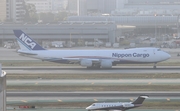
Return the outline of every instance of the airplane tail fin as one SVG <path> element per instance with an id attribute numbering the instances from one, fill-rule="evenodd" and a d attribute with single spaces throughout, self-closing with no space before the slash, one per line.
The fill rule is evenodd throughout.
<path id="1" fill-rule="evenodd" d="M 146 98 L 148 98 L 150 97 L 146 95 L 142 95 L 140 96 L 133 102 L 131 103 L 134 104 L 142 104 Z"/>
<path id="2" fill-rule="evenodd" d="M 23 50 L 46 50 L 43 48 L 31 38 L 21 30 L 13 30 L 16 37 L 17 37 L 17 41 L 22 51 Z"/>

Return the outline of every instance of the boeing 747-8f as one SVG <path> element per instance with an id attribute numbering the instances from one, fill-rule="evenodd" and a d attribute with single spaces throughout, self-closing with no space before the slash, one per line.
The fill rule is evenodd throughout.
<path id="1" fill-rule="evenodd" d="M 103 102 L 105 103 L 94 103 L 86 108 L 88 111 L 98 110 L 102 110 L 111 111 L 109 110 L 123 111 L 134 108 L 142 106 L 143 101 L 147 98 L 149 97 L 145 95 L 143 96 L 144 95 L 140 96 L 133 102 L 115 102 L 109 103 L 111 102 L 107 103 Z"/>
<path id="2" fill-rule="evenodd" d="M 165 52 L 158 48 L 135 48 L 123 50 L 96 50 L 47 50 L 43 48 L 31 38 L 21 30 L 14 30 L 14 33 L 17 39 L 20 48 L 21 49 L 17 51 L 22 55 L 34 58 L 44 60 L 42 61 L 47 61 L 59 63 L 72 64 L 79 64 L 88 68 L 112 68 L 112 66 L 114 66 L 118 64 L 141 64 L 154 63 L 154 68 L 156 68 L 156 63 L 164 61 L 170 58 L 171 56 L 166 52 Z"/>

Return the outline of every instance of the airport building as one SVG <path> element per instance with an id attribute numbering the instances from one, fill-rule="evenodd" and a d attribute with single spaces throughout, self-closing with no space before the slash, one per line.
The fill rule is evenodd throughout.
<path id="1" fill-rule="evenodd" d="M 12 25 L 6 24 L 0 25 L 0 42 L 14 39 L 13 29 L 21 29 L 28 34 L 38 40 L 45 40 L 49 41 L 52 40 L 79 41 L 80 39 L 85 41 L 87 40 L 92 41 L 96 39 L 102 40 L 106 42 L 115 43 L 117 37 L 121 37 L 126 33 L 147 34 L 151 34 L 151 37 L 156 37 L 170 32 L 173 33 L 177 33 L 178 26 L 179 22 L 179 17 L 175 13 L 173 16 L 169 15 L 164 16 L 156 15 L 148 15 L 144 14 L 143 16 L 136 15 L 120 16 L 110 16 L 112 15 L 104 16 L 98 14 L 103 13 L 113 10 L 117 10 L 117 7 L 124 9 L 129 7 L 131 4 L 132 6 L 141 5 L 145 3 L 140 0 L 135 1 L 127 0 L 116 0 L 112 1 L 111 6 L 112 8 L 106 9 L 105 7 L 109 2 L 105 0 L 71 0 L 74 2 L 68 2 L 68 10 L 74 11 L 79 8 L 79 16 L 72 16 L 68 17 L 66 21 L 57 23 L 47 24 L 27 24 Z M 155 5 L 160 4 L 160 2 L 155 2 L 155 1 L 148 4 Z M 77 4 L 78 7 L 73 7 L 72 9 L 73 4 Z M 84 8 L 87 11 L 80 11 Z M 100 7 L 99 4 L 104 4 Z M 80 15 L 85 15 L 81 17 Z M 88 13 L 93 12 L 90 14 Z M 171 3 L 172 4 L 175 2 Z M 172 5 L 167 5 L 170 6 Z"/>
<path id="2" fill-rule="evenodd" d="M 48 12 L 52 12 L 53 8 L 52 7 L 53 3 L 52 0 L 25 0 L 26 4 L 34 4 L 36 8 L 38 14 L 39 13 L 44 12 L 44 13 Z"/>
<path id="3" fill-rule="evenodd" d="M 93 15 L 110 14 L 111 12 L 112 11 L 116 9 L 116 0 L 68 0 L 68 5 L 67 7 L 68 11 L 75 13 L 77 13 L 78 16 Z"/>
<path id="4" fill-rule="evenodd" d="M 87 1 L 85 0 L 78 0 L 77 2 L 77 6 L 78 16 L 83 15 L 81 16 L 86 15 L 87 15 Z"/>
<path id="5" fill-rule="evenodd" d="M 115 10 L 116 8 L 116 0 L 78 0 L 78 7 L 77 5 L 78 9 L 78 15 L 82 16 L 87 15 L 93 15 L 106 14 L 110 14 L 112 10 Z"/>
<path id="6" fill-rule="evenodd" d="M 128 2 L 127 0 L 116 0 L 116 10 L 119 10 L 124 9 L 125 4 L 129 3 Z"/>
<path id="7" fill-rule="evenodd" d="M 67 9 L 68 11 L 77 15 L 79 7 L 78 9 L 77 5 L 78 7 L 78 1 L 76 0 L 68 0 Z"/>
<path id="8" fill-rule="evenodd" d="M 115 36 L 116 24 L 115 26 L 114 22 L 105 22 L 103 23 L 99 22 L 93 23 L 95 22 L 89 22 L 85 23 L 79 22 L 61 22 L 63 23 L 55 24 L 27 24 L 23 25 L 19 24 L 15 24 L 11 25 L 12 24 L 6 24 L 0 25 L 0 44 L 2 44 L 4 40 L 5 41 L 12 41 L 12 40 L 16 41 L 16 39 L 13 32 L 14 29 L 21 29 L 31 37 L 38 41 L 66 41 L 70 42 L 72 41 L 76 42 L 81 41 L 94 41 L 94 39 L 98 39 L 113 43 L 115 42 Z"/>
<path id="9" fill-rule="evenodd" d="M 59 11 L 66 10 L 68 3 L 68 1 L 66 0 L 53 0 L 52 3 L 52 8 L 53 12 Z M 74 5 L 75 5 L 75 4 L 74 3 Z"/>
<path id="10" fill-rule="evenodd" d="M 86 16 L 79 16 L 81 17 L 73 16 L 75 17 L 70 17 L 69 16 L 68 21 L 61 22 L 57 24 L 4 24 L 0 25 L 0 43 L 2 44 L 3 41 L 15 40 L 14 34 L 13 33 L 13 29 L 21 29 L 33 38 L 40 41 L 72 41 L 77 42 L 82 40 L 85 41 L 93 41 L 96 39 L 103 40 L 101 41 L 113 43 L 117 42 L 117 37 L 120 37 L 127 33 L 146 34 L 151 34 L 151 37 L 160 37 L 161 35 L 162 34 L 177 33 L 178 21 L 178 16 L 95 16 L 90 16 L 92 17 Z"/>
<path id="11" fill-rule="evenodd" d="M 177 0 L 165 0 L 167 1 L 161 0 L 150 0 L 152 1 L 146 0 L 77 0 L 78 2 L 78 15 L 82 16 L 89 15 L 99 15 L 103 14 L 120 15 L 158 15 L 172 15 L 179 14 L 180 12 L 180 6 L 179 8 L 180 2 Z M 69 0 L 70 3 L 71 0 Z"/>
<path id="12" fill-rule="evenodd" d="M 151 1 L 147 0 L 117 0 L 116 6 L 116 10 L 112 11 L 112 15 L 138 15 L 142 16 L 149 15 L 147 16 L 151 15 L 149 16 L 160 15 L 164 16 L 171 15 L 178 15 L 180 13 L 179 9 L 180 11 L 180 4 L 179 0 L 149 0 Z"/>
<path id="13" fill-rule="evenodd" d="M 25 4 L 24 0 L 7 0 L 7 13 L 6 11 L 7 15 L 7 20 L 11 22 L 18 23 L 19 23 L 23 22 L 25 13 Z"/>
<path id="14" fill-rule="evenodd" d="M 0 0 L 0 22 L 2 22 L 6 20 L 6 0 Z"/>

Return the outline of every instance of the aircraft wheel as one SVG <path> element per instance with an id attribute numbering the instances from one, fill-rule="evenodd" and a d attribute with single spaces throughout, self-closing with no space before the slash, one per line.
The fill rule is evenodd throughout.
<path id="1" fill-rule="evenodd" d="M 94 65 L 86 68 L 88 69 L 100 69 L 100 65 L 97 64 L 92 64 Z"/>
<path id="2" fill-rule="evenodd" d="M 158 68 L 156 66 L 156 62 L 153 67 L 154 69 Z"/>
<path id="3" fill-rule="evenodd" d="M 96 65 L 95 64 L 94 69 L 100 69 L 100 65 Z"/>
<path id="4" fill-rule="evenodd" d="M 93 69 L 92 65 L 91 67 L 87 67 L 87 69 Z"/>

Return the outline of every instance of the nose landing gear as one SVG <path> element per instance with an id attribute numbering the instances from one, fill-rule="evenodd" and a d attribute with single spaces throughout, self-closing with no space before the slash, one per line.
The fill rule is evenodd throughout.
<path id="1" fill-rule="evenodd" d="M 154 63 L 154 64 L 153 68 L 156 69 L 157 67 L 156 68 L 157 63 Z"/>

